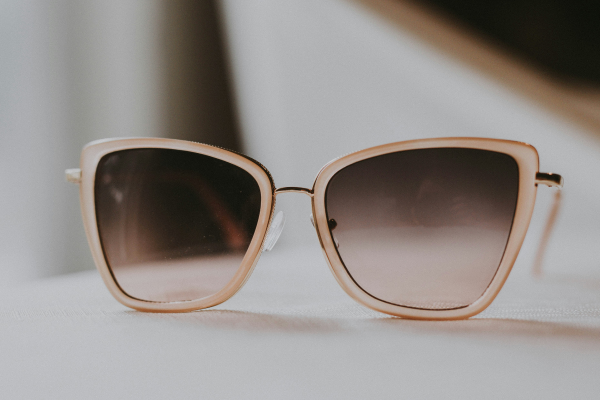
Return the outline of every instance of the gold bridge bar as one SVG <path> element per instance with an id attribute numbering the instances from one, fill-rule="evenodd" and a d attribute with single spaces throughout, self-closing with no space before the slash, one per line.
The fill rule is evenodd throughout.
<path id="1" fill-rule="evenodd" d="M 302 193 L 308 195 L 309 197 L 313 197 L 313 191 L 310 189 L 299 187 L 284 187 L 276 189 L 275 194 L 276 195 L 283 193 Z"/>

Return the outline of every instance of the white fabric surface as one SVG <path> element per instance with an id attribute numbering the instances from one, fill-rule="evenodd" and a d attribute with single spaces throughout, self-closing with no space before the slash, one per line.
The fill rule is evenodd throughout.
<path id="1" fill-rule="evenodd" d="M 471 320 L 448 322 L 409 321 L 383 315 L 358 305 L 340 289 L 326 266 L 317 244 L 303 247 L 277 248 L 263 255 L 247 285 L 233 298 L 214 309 L 184 314 L 150 314 L 129 310 L 112 299 L 96 272 L 86 272 L 44 280 L 2 292 L 0 299 L 0 388 L 1 398 L 244 398 L 254 399 L 361 398 L 511 399 L 520 398 L 599 398 L 600 381 L 600 278 L 548 274 L 540 280 L 529 279 L 527 263 L 518 262 L 503 291 L 489 309 Z"/>

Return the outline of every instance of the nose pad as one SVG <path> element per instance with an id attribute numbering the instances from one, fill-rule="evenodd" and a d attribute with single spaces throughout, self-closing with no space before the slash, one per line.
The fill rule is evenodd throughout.
<path id="1" fill-rule="evenodd" d="M 271 250 L 275 245 L 283 230 L 285 223 L 285 217 L 283 212 L 279 211 L 273 219 L 265 240 L 263 248 L 263 252 L 267 252 Z"/>
<path id="2" fill-rule="evenodd" d="M 337 227 L 337 222 L 333 219 L 332 219 L 328 221 L 328 223 L 330 230 L 331 231 Z M 338 240 L 337 240 L 333 234 L 333 232 L 331 232 L 332 237 L 337 249 L 338 248 L 339 250 L 340 245 Z M 310 214 L 310 220 L 312 225 L 316 230 L 315 222 L 314 224 L 314 219 L 312 214 Z"/>

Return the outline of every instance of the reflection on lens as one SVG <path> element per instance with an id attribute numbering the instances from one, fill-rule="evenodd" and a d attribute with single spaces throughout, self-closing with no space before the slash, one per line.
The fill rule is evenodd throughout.
<path id="1" fill-rule="evenodd" d="M 450 309 L 468 306 L 481 297 L 495 275 L 503 256 L 511 229 L 517 201 L 519 181 L 518 165 L 514 159 L 506 154 L 483 150 L 455 148 L 436 148 L 404 151 L 378 156 L 349 165 L 331 178 L 326 191 L 326 205 L 328 218 L 333 238 L 339 245 L 338 252 L 347 270 L 356 283 L 371 296 L 393 304 L 424 309 Z"/>
<path id="2" fill-rule="evenodd" d="M 261 197 L 258 183 L 249 173 L 234 165 L 205 155 L 171 149 L 134 149 L 115 152 L 103 157 L 98 165 L 95 182 L 95 194 L 98 229 L 105 257 L 115 279 L 124 292 L 137 299 L 159 302 L 195 300 L 214 294 L 225 287 L 238 270 L 254 234 L 260 213 Z"/>

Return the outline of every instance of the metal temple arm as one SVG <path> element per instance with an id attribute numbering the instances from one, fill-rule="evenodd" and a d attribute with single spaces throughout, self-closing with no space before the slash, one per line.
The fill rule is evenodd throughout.
<path id="1" fill-rule="evenodd" d="M 539 244 L 532 270 L 532 274 L 537 277 L 542 276 L 543 266 L 543 262 L 545 254 L 562 202 L 562 197 L 563 179 L 559 174 L 545 173 L 536 173 L 536 184 L 543 184 L 549 187 L 553 187 L 558 189 L 553 196 L 553 202 L 549 213 L 546 222 L 541 240 Z"/>

